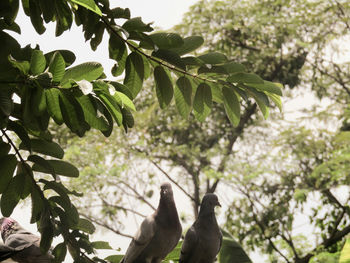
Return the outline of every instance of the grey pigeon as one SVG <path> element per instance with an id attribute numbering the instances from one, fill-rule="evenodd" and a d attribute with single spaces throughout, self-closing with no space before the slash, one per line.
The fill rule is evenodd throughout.
<path id="1" fill-rule="evenodd" d="M 169 183 L 163 183 L 161 186 L 159 206 L 155 212 L 146 218 L 145 218 L 128 248 L 125 255 L 119 263 L 160 263 L 167 255 L 170 252 L 175 248 L 181 236 L 182 230 L 174 200 L 172 188 Z"/>
<path id="2" fill-rule="evenodd" d="M 2 239 L 4 243 L 3 245 L 0 245 L 0 261 L 10 258 L 16 262 L 23 263 L 50 263 L 53 258 L 50 252 L 44 255 L 40 252 L 40 237 L 35 235 L 21 227 L 18 222 L 11 218 L 0 218 L 0 230 Z"/>
<path id="3" fill-rule="evenodd" d="M 222 234 L 218 225 L 216 219 L 214 210 L 215 206 L 221 206 L 216 195 L 211 193 L 207 193 L 203 198 L 200 208 L 199 214 L 197 219 L 186 233 L 184 241 L 181 249 L 181 253 L 179 263 L 213 263 L 216 257 L 220 250 L 222 241 Z"/>

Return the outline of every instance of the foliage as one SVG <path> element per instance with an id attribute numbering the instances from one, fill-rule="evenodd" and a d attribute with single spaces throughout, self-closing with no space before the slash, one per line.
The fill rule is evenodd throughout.
<path id="1" fill-rule="evenodd" d="M 231 104 L 250 97 L 257 101 L 262 111 L 266 113 L 270 105 L 269 98 L 280 107 L 281 85 L 264 80 L 257 75 L 247 72 L 242 65 L 230 60 L 223 54 L 216 52 L 208 52 L 199 56 L 186 55 L 202 46 L 203 40 L 200 36 L 182 37 L 175 33 L 162 32 L 150 33 L 154 30 L 150 24 L 146 24 L 138 17 L 131 17 L 129 9 L 111 8 L 107 0 L 56 0 L 51 2 L 40 0 L 21 0 L 25 14 L 30 17 L 33 26 L 40 35 L 46 31 L 45 23 L 56 22 L 56 37 L 71 29 L 73 22 L 78 26 L 82 26 L 85 38 L 93 50 L 97 48 L 105 33 L 109 34 L 109 57 L 116 61 L 111 74 L 118 76 L 125 74 L 123 83 L 107 80 L 102 65 L 93 61 L 74 66 L 75 54 L 67 50 L 57 50 L 44 54 L 37 45 L 34 49 L 29 46 L 22 48 L 8 31 L 20 32 L 21 28 L 16 22 L 19 0 L 3 0 L 0 5 L 0 39 L 3 46 L 0 52 L 0 103 L 1 155 L 0 160 L 1 178 L 1 211 L 4 216 L 10 216 L 14 208 L 20 200 L 31 197 L 32 205 L 31 222 L 38 224 L 41 235 L 41 248 L 46 252 L 50 247 L 54 236 L 62 235 L 64 241 L 54 248 L 56 262 L 62 262 L 68 249 L 76 262 L 92 262 L 88 255 L 101 248 L 101 244 L 91 243 L 88 236 L 94 232 L 95 228 L 91 222 L 80 215 L 71 201 L 72 196 L 81 197 L 81 193 L 66 188 L 60 176 L 77 178 L 80 172 L 71 164 L 63 160 L 63 149 L 54 141 L 49 124 L 54 122 L 58 125 L 65 124 L 72 133 L 82 137 L 92 128 L 99 130 L 106 137 L 110 136 L 115 123 L 127 130 L 135 125 L 132 113 L 135 109 L 133 101 L 141 90 L 144 81 L 153 73 L 156 85 L 156 93 L 160 107 L 164 108 L 170 104 L 175 93 L 176 105 L 183 116 L 188 115 L 192 107 L 197 120 L 204 121 L 213 106 L 213 102 L 224 104 L 228 115 L 233 125 L 237 125 L 237 120 L 240 115 L 239 108 Z M 176 78 L 176 84 L 174 92 L 173 82 Z M 100 263 L 106 261 L 93 258 Z M 41 176 L 42 172 L 51 176 Z"/>
<path id="2" fill-rule="evenodd" d="M 201 100 L 201 105 L 193 105 L 194 115 L 188 115 L 189 106 L 178 108 L 177 96 L 183 96 L 185 88 L 174 91 L 176 105 L 170 105 L 167 111 L 161 111 L 155 105 L 156 101 L 147 89 L 134 101 L 140 110 L 135 116 L 137 124 L 130 134 L 132 140 L 127 143 L 127 164 L 111 184 L 113 193 L 119 181 L 129 182 L 133 189 L 141 189 L 141 195 L 150 200 L 156 173 L 173 182 L 177 187 L 192 203 L 194 216 L 196 216 L 202 193 L 215 191 L 224 199 L 227 193 L 233 193 L 227 196 L 226 227 L 245 247 L 259 250 L 270 256 L 270 262 L 309 262 L 314 255 L 313 261 L 337 258 L 336 253 L 340 249 L 344 235 L 349 232 L 347 201 L 339 202 L 336 196 L 338 189 L 348 185 L 348 159 L 346 133 L 338 133 L 342 121 L 342 130 L 348 130 L 348 114 L 342 115 L 349 102 L 348 91 L 348 64 L 342 64 L 330 57 L 325 61 L 327 50 L 333 50 L 334 41 L 348 37 L 348 19 L 349 5 L 346 1 L 336 2 L 314 1 L 223 1 L 199 1 L 186 16 L 184 23 L 175 29 L 186 34 L 202 35 L 208 44 L 195 52 L 200 56 L 202 52 L 224 52 L 230 60 L 241 63 L 231 65 L 239 68 L 244 67 L 259 74 L 266 80 L 283 83 L 293 91 L 285 90 L 284 93 L 298 94 L 311 89 L 321 98 L 325 97 L 338 105 L 312 116 L 318 107 L 303 113 L 311 117 L 306 120 L 299 120 L 291 125 L 285 120 L 274 120 L 270 122 L 271 126 L 261 121 L 261 116 L 256 114 L 257 102 L 250 99 L 240 101 L 240 116 L 229 114 L 238 111 L 236 104 L 227 104 L 212 103 L 212 113 L 202 122 L 196 122 L 196 107 L 204 107 L 211 103 Z M 107 195 L 93 199 L 109 217 L 97 218 L 98 223 L 105 226 L 118 219 L 122 213 L 134 213 L 124 207 L 116 208 L 111 205 L 131 197 L 140 198 L 129 188 L 123 195 Z M 296 227 L 297 215 L 307 211 L 311 204 L 314 208 L 309 216 L 303 219 L 316 230 L 308 236 L 300 235 Z M 102 177 L 96 173 L 86 178 L 91 185 Z M 225 93 L 224 87 L 222 101 L 235 101 L 235 96 Z M 107 157 L 121 162 L 119 152 L 113 154 L 111 149 Z M 143 157 L 155 170 L 139 166 Z M 146 184 L 140 185 L 130 174 L 138 174 Z M 113 232 L 120 235 L 123 229 L 120 225 Z M 177 110 L 182 116 L 189 116 L 187 122 L 178 116 Z M 189 85 L 185 79 L 179 78 L 183 85 Z M 312 237 L 316 237 L 320 243 L 313 243 Z M 218 71 L 223 70 L 213 65 L 212 69 Z M 233 129 L 230 122 L 239 123 Z M 186 223 L 187 214 L 181 217 Z M 99 161 L 106 164 L 106 157 Z M 320 105 L 326 102 L 314 100 Z M 89 218 L 97 219 L 90 213 Z M 213 99 L 218 94 L 212 92 Z"/>

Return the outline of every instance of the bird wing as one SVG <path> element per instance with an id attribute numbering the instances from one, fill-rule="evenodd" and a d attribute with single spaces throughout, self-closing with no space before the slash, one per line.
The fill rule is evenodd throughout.
<path id="1" fill-rule="evenodd" d="M 183 242 L 181 250 L 180 258 L 179 262 L 182 263 L 186 263 L 190 259 L 195 248 L 198 242 L 198 234 L 197 236 L 195 225 L 192 225 L 190 229 L 187 232 L 185 236 L 184 242 Z"/>
<path id="2" fill-rule="evenodd" d="M 147 246 L 152 239 L 155 234 L 156 228 L 156 223 L 154 217 L 154 215 L 150 215 L 142 222 L 140 227 L 138 231 L 130 244 L 124 257 L 122 261 L 124 263 L 132 263 L 140 254 Z"/>
<path id="3" fill-rule="evenodd" d="M 22 250 L 31 246 L 32 245 L 38 245 L 40 241 L 40 237 L 33 234 L 29 232 L 20 232 L 11 235 L 6 239 L 5 244 L 7 246 L 16 249 L 18 252 L 18 250 Z"/>

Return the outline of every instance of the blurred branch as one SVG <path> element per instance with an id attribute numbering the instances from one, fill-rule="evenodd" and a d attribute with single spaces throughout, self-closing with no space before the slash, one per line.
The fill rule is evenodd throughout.
<path id="1" fill-rule="evenodd" d="M 106 223 L 102 223 L 99 219 L 89 215 L 79 212 L 79 214 L 88 219 L 94 223 L 113 232 L 118 235 L 130 238 L 132 238 L 134 237 L 128 234 L 123 233 L 116 229 L 111 226 L 110 224 Z"/>
<path id="2" fill-rule="evenodd" d="M 193 201 L 195 201 L 195 200 L 183 187 L 174 180 L 171 177 L 167 172 L 158 165 L 155 161 L 151 160 L 148 160 L 160 171 L 173 183 L 188 197 Z"/>

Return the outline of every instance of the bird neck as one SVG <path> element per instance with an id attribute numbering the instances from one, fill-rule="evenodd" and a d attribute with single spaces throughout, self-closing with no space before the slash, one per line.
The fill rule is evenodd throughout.
<path id="1" fill-rule="evenodd" d="M 158 209 L 157 209 L 156 213 L 156 217 L 161 220 L 168 224 L 176 224 L 179 222 L 177 210 L 175 204 L 173 200 L 167 200 L 161 199 L 159 203 Z"/>
<path id="2" fill-rule="evenodd" d="M 213 209 L 211 210 L 212 209 L 207 210 L 209 209 L 200 209 L 198 216 L 198 218 L 205 219 L 205 220 L 210 221 L 216 222 L 216 218 L 215 213 Z"/>

